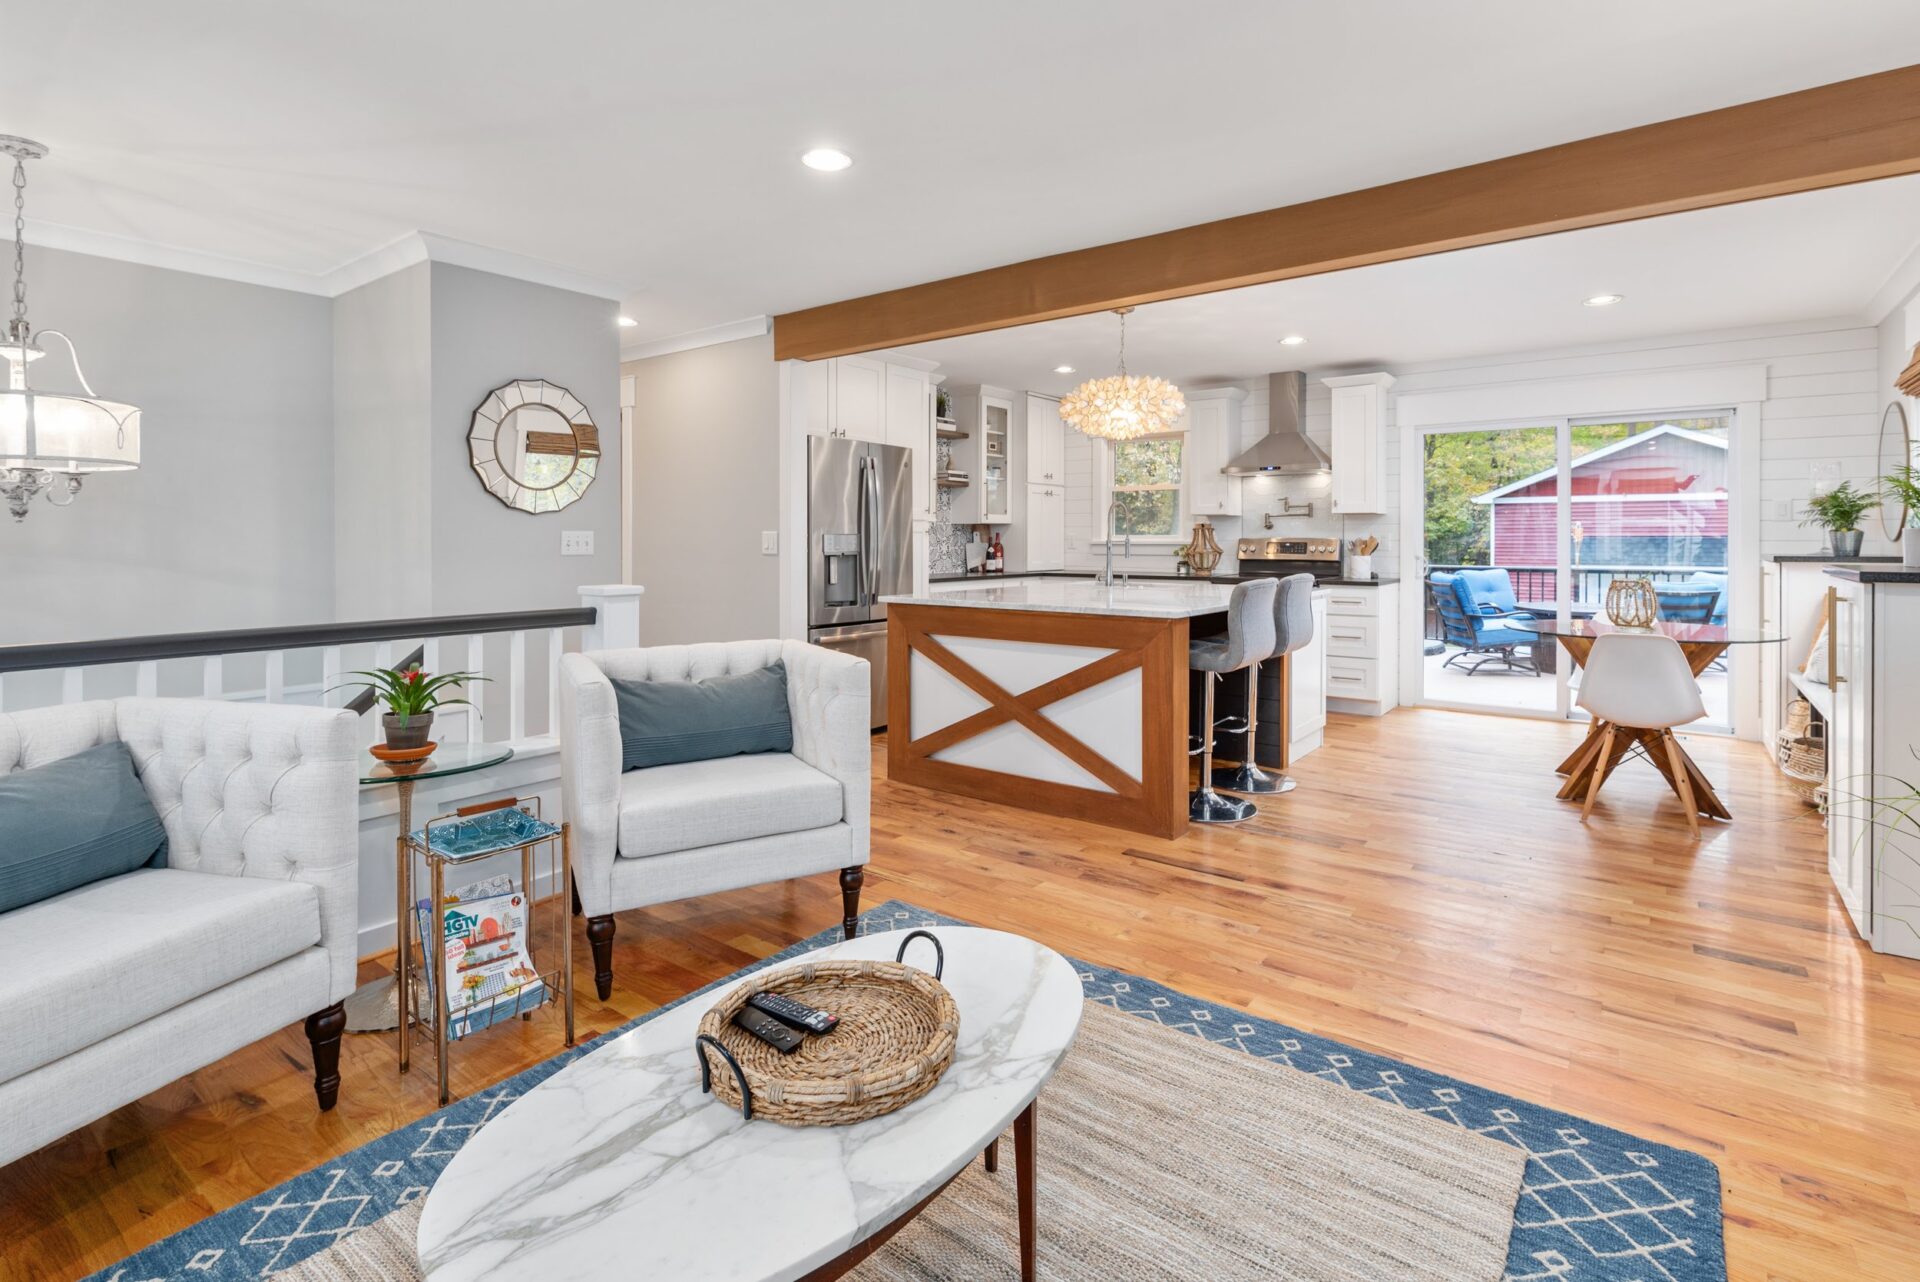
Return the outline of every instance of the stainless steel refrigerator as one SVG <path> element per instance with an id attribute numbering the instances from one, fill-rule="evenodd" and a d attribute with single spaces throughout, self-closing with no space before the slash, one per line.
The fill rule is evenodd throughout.
<path id="1" fill-rule="evenodd" d="M 871 444 L 847 439 L 814 437 L 809 440 L 808 557 L 810 642 L 867 659 L 871 666 L 871 726 L 876 729 L 887 725 L 887 608 L 878 597 L 912 592 L 911 451 L 905 447 Z"/>

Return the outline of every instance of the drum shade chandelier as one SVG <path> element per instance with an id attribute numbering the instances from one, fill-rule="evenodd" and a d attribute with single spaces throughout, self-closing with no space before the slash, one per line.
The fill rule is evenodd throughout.
<path id="1" fill-rule="evenodd" d="M 11 315 L 0 350 L 8 364 L 7 386 L 0 389 L 0 492 L 16 522 L 24 519 L 36 494 L 58 507 L 72 503 L 87 473 L 135 469 L 139 464 L 140 409 L 98 398 L 86 380 L 71 340 L 59 330 L 33 331 L 28 322 L 23 250 L 26 161 L 45 157 L 47 146 L 24 138 L 0 135 L 0 152 L 14 158 L 14 280 Z M 45 354 L 38 341 L 57 337 L 63 345 L 84 395 L 41 392 L 30 386 L 29 366 Z"/>
<path id="2" fill-rule="evenodd" d="M 1086 436 L 1117 441 L 1125 441 L 1174 430 L 1187 407 L 1178 388 L 1160 377 L 1128 375 L 1125 362 L 1125 319 L 1132 307 L 1114 309 L 1120 320 L 1119 372 L 1115 375 L 1086 381 L 1062 398 L 1060 410 L 1063 420 Z"/>

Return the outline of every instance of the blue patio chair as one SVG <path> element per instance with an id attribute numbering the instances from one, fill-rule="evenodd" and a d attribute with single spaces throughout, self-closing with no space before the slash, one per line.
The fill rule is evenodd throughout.
<path id="1" fill-rule="evenodd" d="M 1725 616 L 1719 613 L 1722 590 L 1717 587 L 1682 584 L 1660 584 L 1655 587 L 1659 618 L 1673 622 L 1707 624 Z"/>
<path id="2" fill-rule="evenodd" d="M 1712 615 L 1707 621 L 1717 626 L 1725 626 L 1728 618 L 1727 601 L 1728 575 L 1723 571 L 1697 571 L 1685 579 L 1672 584 L 1664 584 L 1660 587 L 1687 588 L 1699 590 L 1710 588 L 1717 590 L 1719 596 Z"/>
<path id="3" fill-rule="evenodd" d="M 1429 589 L 1441 621 L 1445 642 L 1460 649 L 1443 663 L 1443 667 L 1457 667 L 1470 676 L 1491 665 L 1499 671 L 1539 675 L 1532 649 L 1540 639 L 1537 633 L 1504 626 L 1514 620 L 1534 617 L 1518 608 L 1509 573 L 1502 568 L 1466 569 L 1452 572 L 1434 572 L 1429 579 Z"/>

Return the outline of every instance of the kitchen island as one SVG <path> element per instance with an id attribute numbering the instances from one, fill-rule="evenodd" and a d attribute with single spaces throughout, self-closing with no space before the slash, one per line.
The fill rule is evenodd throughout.
<path id="1" fill-rule="evenodd" d="M 1107 585 L 1082 580 L 1028 579 L 933 595 L 888 597 L 889 713 L 888 768 L 892 780 L 1163 837 L 1178 836 L 1188 825 L 1189 635 L 1222 631 L 1232 587 L 1206 582 L 1154 581 Z"/>

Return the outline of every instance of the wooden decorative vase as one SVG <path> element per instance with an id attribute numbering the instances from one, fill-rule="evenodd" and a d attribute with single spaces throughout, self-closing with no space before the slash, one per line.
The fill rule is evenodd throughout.
<path id="1" fill-rule="evenodd" d="M 1194 573 L 1200 577 L 1210 577 L 1222 558 L 1223 552 L 1214 535 L 1213 527 L 1208 522 L 1199 522 L 1194 528 L 1192 539 L 1185 552 L 1186 558 Z"/>
<path id="2" fill-rule="evenodd" d="M 1608 586 L 1605 608 L 1608 619 L 1618 627 L 1637 629 L 1650 629 L 1658 616 L 1658 599 L 1651 581 L 1644 579 L 1615 579 Z"/>

